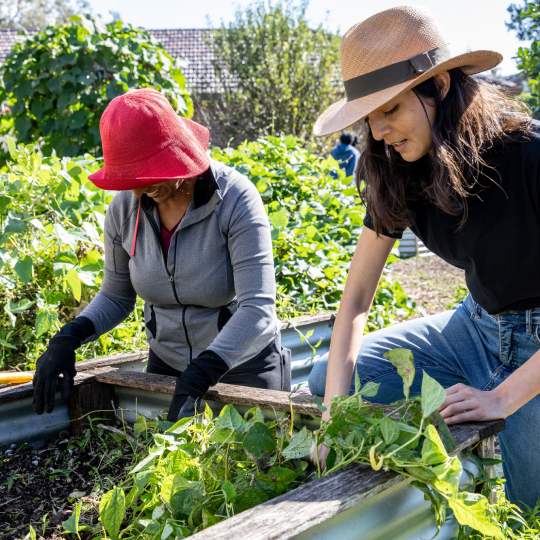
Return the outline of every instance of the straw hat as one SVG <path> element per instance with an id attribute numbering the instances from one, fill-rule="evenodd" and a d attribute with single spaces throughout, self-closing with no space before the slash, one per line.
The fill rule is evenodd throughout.
<path id="1" fill-rule="evenodd" d="M 504 59 L 500 53 L 487 50 L 474 51 L 454 56 L 431 12 L 426 7 L 413 5 L 392 8 L 381 12 L 355 25 L 346 32 L 341 43 L 341 65 L 346 97 L 328 108 L 318 119 L 314 127 L 314 134 L 318 136 L 327 135 L 344 129 L 367 116 L 379 107 L 422 82 L 444 71 L 459 67 L 469 75 L 492 69 Z"/>

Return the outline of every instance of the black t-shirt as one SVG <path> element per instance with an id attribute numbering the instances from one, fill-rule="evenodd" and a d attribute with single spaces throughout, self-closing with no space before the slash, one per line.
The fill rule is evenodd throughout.
<path id="1" fill-rule="evenodd" d="M 412 221 L 411 230 L 421 239 L 428 249 L 450 264 L 465 271 L 467 285 L 474 299 L 489 313 L 494 314 L 509 310 L 526 310 L 540 307 L 540 123 L 533 121 L 533 133 L 492 150 L 483 157 L 495 170 L 486 168 L 481 173 L 493 180 L 480 176 L 481 188 L 477 190 L 477 196 L 468 197 L 468 218 L 460 230 L 461 216 L 454 216 L 444 213 L 423 195 L 408 203 Z M 367 213 L 363 225 L 373 230 L 372 218 Z M 385 235 L 401 239 L 402 231 L 391 233 L 384 231 Z"/>

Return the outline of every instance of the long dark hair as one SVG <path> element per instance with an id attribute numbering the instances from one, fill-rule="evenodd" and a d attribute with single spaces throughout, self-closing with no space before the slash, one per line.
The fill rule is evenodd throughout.
<path id="1" fill-rule="evenodd" d="M 357 167 L 356 180 L 360 194 L 372 219 L 375 231 L 380 235 L 385 228 L 389 232 L 405 229 L 411 222 L 406 203 L 421 193 L 434 203 L 445 213 L 462 216 L 461 225 L 465 222 L 467 215 L 467 198 L 473 194 L 473 188 L 479 181 L 481 169 L 490 165 L 484 161 L 486 151 L 507 141 L 530 132 L 531 119 L 527 106 L 507 97 L 491 85 L 467 75 L 459 68 L 449 70 L 451 81 L 449 91 L 443 100 L 435 78 L 428 79 L 413 89 L 422 103 L 427 98 L 435 99 L 436 117 L 431 126 L 433 157 L 430 153 L 414 163 L 406 162 L 394 148 L 374 139 L 366 120 L 367 133 L 364 137 L 364 147 Z M 363 180 L 366 186 L 360 189 Z"/>

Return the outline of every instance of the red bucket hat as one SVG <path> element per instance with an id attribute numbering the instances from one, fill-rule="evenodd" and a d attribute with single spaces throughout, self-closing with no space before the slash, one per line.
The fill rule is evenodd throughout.
<path id="1" fill-rule="evenodd" d="M 197 123 L 177 115 L 168 101 L 163 95 L 154 89 L 145 88 L 131 91 L 112 100 L 103 113 L 100 123 L 100 131 L 103 145 L 104 167 L 88 177 L 97 187 L 110 190 L 127 190 L 141 188 L 172 179 L 181 179 L 194 177 L 208 169 L 210 163 L 207 151 L 209 140 L 209 130 Z"/>

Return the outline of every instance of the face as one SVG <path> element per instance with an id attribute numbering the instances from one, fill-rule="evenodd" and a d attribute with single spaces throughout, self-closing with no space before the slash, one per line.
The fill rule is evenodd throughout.
<path id="1" fill-rule="evenodd" d="M 172 198 L 180 196 L 183 194 L 193 179 L 173 179 L 146 187 L 132 190 L 135 196 L 139 198 L 144 194 L 153 199 L 158 204 L 166 202 Z"/>
<path id="2" fill-rule="evenodd" d="M 419 160 L 432 150 L 432 137 L 429 123 L 434 123 L 436 112 L 434 99 L 421 98 L 422 103 L 412 89 L 397 98 L 387 103 L 369 115 L 368 119 L 373 137 L 378 141 L 384 140 L 386 144 L 393 147 L 406 162 L 413 162 Z M 441 96 L 445 98 L 450 82 L 450 76 L 446 73 L 436 78 L 441 90 Z M 425 110 L 422 106 L 423 102 Z"/>

